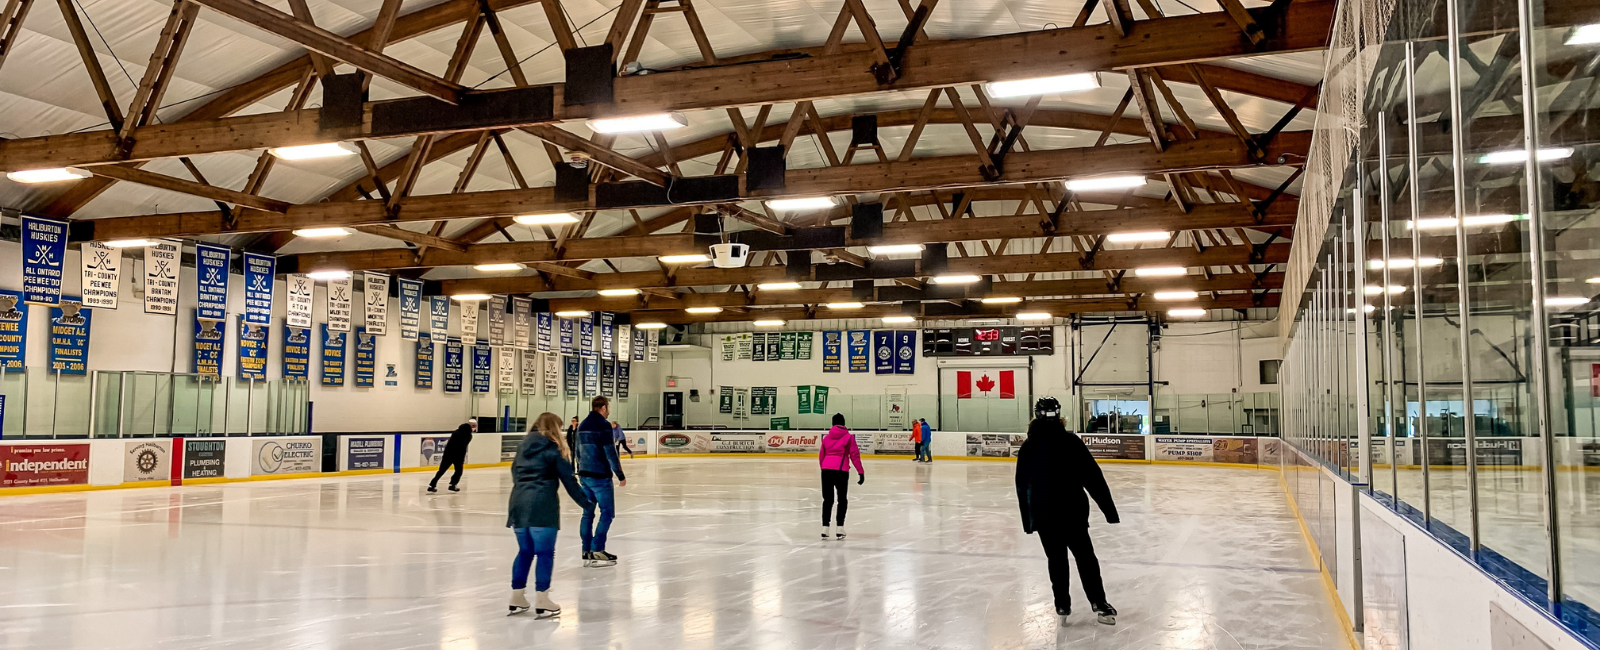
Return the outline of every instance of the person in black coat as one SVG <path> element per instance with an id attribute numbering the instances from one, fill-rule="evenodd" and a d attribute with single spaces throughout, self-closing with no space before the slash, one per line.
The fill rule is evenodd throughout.
<path id="1" fill-rule="evenodd" d="M 462 475 L 468 447 L 471 441 L 473 433 L 477 430 L 477 419 L 470 419 L 455 430 L 450 437 L 441 456 L 441 463 L 427 490 L 429 492 L 437 492 L 437 482 L 449 467 L 453 466 L 454 470 L 448 488 L 451 492 L 459 492 L 457 485 Z"/>
<path id="2" fill-rule="evenodd" d="M 1088 531 L 1089 504 L 1086 495 L 1093 498 L 1109 524 L 1119 523 L 1119 517 L 1109 489 L 1100 468 L 1082 440 L 1065 429 L 1057 399 L 1046 397 L 1037 402 L 1035 419 L 1030 423 L 1026 440 L 1017 453 L 1016 487 L 1023 528 L 1026 534 L 1038 533 L 1046 555 L 1058 616 L 1070 615 L 1070 604 L 1068 554 L 1075 558 L 1083 588 L 1099 621 L 1108 625 L 1115 625 L 1116 610 L 1107 602 L 1098 562 Z"/>
<path id="3" fill-rule="evenodd" d="M 536 419 L 534 428 L 523 438 L 511 467 L 513 483 L 509 501 L 507 527 L 513 528 L 520 548 L 512 569 L 512 594 L 509 607 L 511 615 L 527 611 L 530 607 L 525 592 L 530 567 L 535 561 L 536 615 L 541 618 L 559 615 L 562 609 L 548 596 L 554 563 L 554 549 L 560 521 L 560 508 L 557 490 L 558 483 L 581 508 L 593 508 L 574 477 L 571 451 L 561 434 L 559 416 L 545 412 Z"/>

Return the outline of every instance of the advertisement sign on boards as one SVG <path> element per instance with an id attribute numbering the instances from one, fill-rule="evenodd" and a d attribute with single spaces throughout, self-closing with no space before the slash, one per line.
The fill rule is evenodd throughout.
<path id="1" fill-rule="evenodd" d="M 89 444 L 25 444 L 0 446 L 0 488 L 84 484 L 88 482 Z"/>
<path id="2" fill-rule="evenodd" d="M 428 436 L 421 439 L 421 466 L 436 466 L 440 463 L 450 436 Z"/>
<path id="3" fill-rule="evenodd" d="M 294 438 L 292 439 L 261 439 L 253 441 L 253 460 L 251 475 L 273 475 L 318 472 L 321 466 L 321 446 L 322 442 L 320 438 Z"/>
<path id="4" fill-rule="evenodd" d="M 183 479 L 220 478 L 225 477 L 226 440 L 218 439 L 184 440 Z"/>
<path id="5" fill-rule="evenodd" d="M 346 470 L 357 470 L 380 469 L 385 467 L 387 444 L 387 438 L 383 437 L 348 438 L 346 453 Z"/>
<path id="6" fill-rule="evenodd" d="M 163 480 L 171 480 L 171 442 L 166 440 L 148 440 L 146 441 L 127 441 L 125 445 L 123 482 L 137 482 Z"/>
<path id="7" fill-rule="evenodd" d="M 1103 459 L 1144 460 L 1146 453 L 1145 437 L 1137 435 L 1082 434 L 1081 438 L 1094 458 Z"/>

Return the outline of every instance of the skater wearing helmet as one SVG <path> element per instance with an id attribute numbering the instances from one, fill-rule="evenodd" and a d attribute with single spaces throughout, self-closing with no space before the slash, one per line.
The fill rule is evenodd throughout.
<path id="1" fill-rule="evenodd" d="M 1065 428 L 1059 403 L 1055 398 L 1045 397 L 1036 402 L 1034 419 L 1030 422 L 1026 440 L 1017 453 L 1016 487 L 1024 531 L 1028 534 L 1038 533 L 1047 558 L 1057 614 L 1064 617 L 1070 614 L 1070 585 L 1069 553 L 1075 559 L 1083 589 L 1100 624 L 1115 625 L 1117 611 L 1107 602 L 1098 563 L 1088 531 L 1089 505 L 1085 493 L 1095 501 L 1109 524 L 1119 523 L 1119 517 L 1103 474 L 1083 441 Z"/>
<path id="2" fill-rule="evenodd" d="M 838 505 L 836 539 L 845 539 L 844 525 L 848 500 L 847 496 L 849 472 L 847 463 L 853 463 L 859 476 L 858 485 L 864 483 L 864 471 L 860 458 L 860 451 L 855 437 L 845 426 L 845 418 L 837 412 L 832 418 L 832 427 L 823 438 L 819 447 L 819 460 L 823 493 L 823 525 L 821 537 L 827 540 L 830 536 L 830 519 L 836 495 Z"/>

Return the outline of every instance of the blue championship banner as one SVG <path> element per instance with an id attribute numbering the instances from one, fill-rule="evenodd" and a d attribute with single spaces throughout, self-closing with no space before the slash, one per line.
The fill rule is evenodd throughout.
<path id="1" fill-rule="evenodd" d="M 92 310 L 82 307 L 80 298 L 61 296 L 59 305 L 51 309 L 50 333 L 50 372 L 60 375 L 86 375 Z"/>
<path id="2" fill-rule="evenodd" d="M 219 382 L 222 362 L 222 357 L 225 346 L 225 321 L 202 319 L 197 315 L 195 319 L 193 372 Z"/>
<path id="3" fill-rule="evenodd" d="M 584 358 L 596 358 L 595 335 L 595 321 L 592 313 L 590 315 L 577 319 L 580 347 L 580 355 Z"/>
<path id="4" fill-rule="evenodd" d="M 266 381 L 267 377 L 266 371 L 268 351 L 268 326 L 249 323 L 247 314 L 238 316 L 239 332 L 236 346 L 238 353 L 236 372 L 238 379 Z"/>
<path id="5" fill-rule="evenodd" d="M 446 342 L 445 347 L 444 380 L 444 392 L 449 393 L 460 393 L 463 389 L 463 374 L 464 352 L 463 345 L 460 339 L 455 337 L 449 337 Z"/>
<path id="6" fill-rule="evenodd" d="M 14 291 L 0 291 L 0 366 L 5 372 L 22 371 L 25 367 L 28 310 L 23 303 L 23 293 Z"/>
<path id="7" fill-rule="evenodd" d="M 484 345 L 474 345 L 473 350 L 472 385 L 472 393 L 486 393 L 490 392 L 492 364 L 491 347 Z"/>
<path id="8" fill-rule="evenodd" d="M 553 316 L 549 313 L 538 313 L 536 316 L 536 349 L 540 352 L 550 352 L 552 345 Z"/>
<path id="9" fill-rule="evenodd" d="M 616 366 L 617 362 L 613 360 L 602 360 L 600 364 L 600 391 L 598 394 L 612 397 L 616 397 Z"/>
<path id="10" fill-rule="evenodd" d="M 916 330 L 895 330 L 893 334 L 895 347 L 894 374 L 914 374 L 915 366 L 915 357 L 917 334 Z"/>
<path id="11" fill-rule="evenodd" d="M 417 340 L 415 357 L 416 369 L 414 387 L 418 389 L 431 390 L 433 386 L 433 366 L 435 350 L 431 334 L 420 334 Z"/>
<path id="12" fill-rule="evenodd" d="M 874 365 L 874 374 L 894 374 L 894 339 L 892 331 L 874 331 L 872 352 L 875 360 Z"/>
<path id="13" fill-rule="evenodd" d="M 204 244 L 196 244 L 197 308 L 199 318 L 220 321 L 225 320 L 227 304 L 231 250 L 227 247 Z"/>
<path id="14" fill-rule="evenodd" d="M 563 355 L 575 355 L 573 329 L 573 320 L 566 318 L 559 319 L 560 337 L 559 341 L 560 343 L 559 353 Z"/>
<path id="15" fill-rule="evenodd" d="M 294 379 L 305 381 L 309 379 L 309 365 L 311 346 L 309 339 L 310 328 L 302 327 L 291 327 L 286 324 L 283 329 L 283 367 L 282 376 L 286 379 Z"/>
<path id="16" fill-rule="evenodd" d="M 399 278 L 398 283 L 401 336 L 403 340 L 417 340 L 420 329 L 420 314 L 423 284 L 420 280 Z"/>
<path id="17" fill-rule="evenodd" d="M 615 314 L 608 312 L 602 312 L 598 315 L 600 320 L 599 331 L 599 350 L 601 358 L 609 360 L 614 358 L 614 324 Z"/>
<path id="18" fill-rule="evenodd" d="M 356 327 L 356 336 L 354 374 L 356 387 L 369 388 L 374 386 L 376 358 L 375 343 L 375 335 L 368 332 L 367 327 Z"/>
<path id="19" fill-rule="evenodd" d="M 565 356 L 563 360 L 563 386 L 567 398 L 576 398 L 580 396 L 581 362 L 579 358 L 574 356 Z"/>
<path id="20" fill-rule="evenodd" d="M 23 216 L 21 239 L 23 253 L 21 257 L 24 302 L 45 305 L 59 305 L 61 296 L 67 238 L 67 222 Z"/>
<path id="21" fill-rule="evenodd" d="M 616 392 L 615 397 L 619 399 L 628 399 L 629 397 L 631 378 L 631 363 L 624 361 L 619 361 L 616 366 Z"/>
<path id="22" fill-rule="evenodd" d="M 864 373 L 870 371 L 870 355 L 869 351 L 871 332 L 866 330 L 850 330 L 847 335 L 849 373 Z"/>
<path id="23" fill-rule="evenodd" d="M 599 395 L 599 360 L 596 358 L 582 358 L 583 386 L 583 393 L 584 397 L 588 397 Z"/>
<path id="24" fill-rule="evenodd" d="M 321 386 L 328 387 L 341 387 L 345 384 L 346 333 L 330 331 L 327 324 L 322 324 L 322 351 Z"/>
<path id="25" fill-rule="evenodd" d="M 440 338 L 445 338 L 447 334 L 450 305 L 448 297 L 444 296 L 429 296 L 430 318 L 430 333 L 436 334 Z"/>
<path id="26" fill-rule="evenodd" d="M 641 362 L 645 361 L 647 350 L 647 336 L 651 337 L 656 336 L 655 330 L 647 330 L 634 326 L 632 333 L 633 337 L 632 350 L 632 360 Z"/>
<path id="27" fill-rule="evenodd" d="M 245 301 L 245 321 L 253 325 L 265 326 L 270 324 L 273 305 L 275 274 L 275 257 L 251 252 L 245 252 L 243 257 L 244 267 Z M 266 340 L 264 328 L 261 340 L 264 347 Z"/>
<path id="28" fill-rule="evenodd" d="M 843 331 L 831 330 L 822 332 L 822 370 L 826 373 L 841 373 L 841 356 L 843 345 Z"/>

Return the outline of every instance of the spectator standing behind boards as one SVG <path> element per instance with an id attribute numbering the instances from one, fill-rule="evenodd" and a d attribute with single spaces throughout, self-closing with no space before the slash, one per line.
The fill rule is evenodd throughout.
<path id="1" fill-rule="evenodd" d="M 920 446 L 921 458 L 924 463 L 932 463 L 931 446 L 931 427 L 924 418 L 919 420 L 918 426 L 920 427 Z"/>
<path id="2" fill-rule="evenodd" d="M 448 489 L 453 492 L 460 491 L 457 486 L 464 470 L 464 463 L 473 432 L 477 431 L 477 422 L 475 418 L 469 420 L 458 427 L 450 436 L 441 457 L 441 463 L 427 490 L 432 493 L 437 491 L 436 487 L 440 478 L 449 467 L 454 466 L 454 472 L 451 477 Z"/>
<path id="3" fill-rule="evenodd" d="M 614 444 L 619 448 L 619 453 L 626 450 L 631 460 L 634 455 L 627 443 L 626 433 L 617 421 L 611 421 Z"/>
<path id="4" fill-rule="evenodd" d="M 823 525 L 821 536 L 824 540 L 829 538 L 830 518 L 836 495 L 838 506 L 836 539 L 845 539 L 844 525 L 848 500 L 847 496 L 849 473 L 847 463 L 853 463 L 859 476 L 858 485 L 864 483 L 864 471 L 860 458 L 860 452 L 855 436 L 846 428 L 843 414 L 835 413 L 832 418 L 832 427 L 823 438 L 819 447 L 819 461 L 823 494 Z"/>
<path id="5" fill-rule="evenodd" d="M 533 607 L 539 619 L 559 615 L 562 609 L 550 599 L 549 592 L 553 571 L 555 545 L 560 523 L 560 508 L 557 488 L 558 482 L 578 505 L 587 509 L 592 507 L 574 477 L 571 450 L 561 432 L 559 416 L 548 412 L 540 415 L 522 441 L 511 467 L 513 486 L 510 494 L 507 526 L 514 531 L 519 547 L 512 569 L 512 591 L 508 616 L 522 613 Z M 530 568 L 534 563 L 536 600 L 530 605 L 525 593 Z"/>
<path id="6" fill-rule="evenodd" d="M 1036 418 L 1030 422 L 1027 438 L 1017 453 L 1016 487 L 1024 533 L 1038 533 L 1046 555 L 1058 616 L 1070 615 L 1068 554 L 1075 559 L 1083 589 L 1100 624 L 1115 625 L 1117 612 L 1107 601 L 1094 548 L 1088 533 L 1089 507 L 1085 492 L 1092 497 L 1110 525 L 1118 523 L 1119 517 L 1103 474 L 1083 441 L 1065 428 L 1056 398 L 1046 397 L 1038 401 L 1035 407 Z"/>
<path id="7" fill-rule="evenodd" d="M 607 535 L 615 514 L 613 474 L 621 486 L 626 486 L 626 478 L 622 470 L 614 442 L 612 427 L 609 421 L 609 398 L 597 395 L 592 401 L 592 411 L 577 427 L 578 478 L 586 498 L 594 503 L 585 509 L 581 521 L 581 535 L 586 567 L 614 566 L 619 557 L 605 551 Z M 594 522 L 596 506 L 600 510 L 598 523 Z"/>

